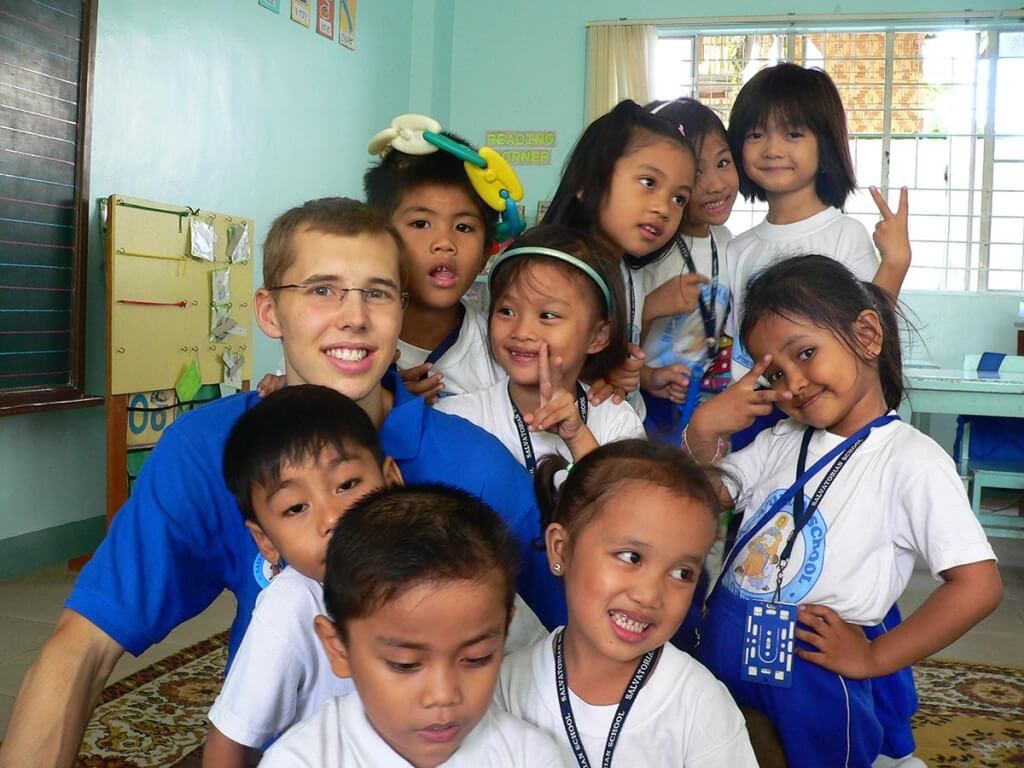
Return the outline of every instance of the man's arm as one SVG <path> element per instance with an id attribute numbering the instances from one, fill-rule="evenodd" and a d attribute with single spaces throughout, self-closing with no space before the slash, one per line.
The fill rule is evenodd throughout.
<path id="1" fill-rule="evenodd" d="M 87 619 L 65 608 L 59 619 L 53 634 L 42 648 L 39 658 L 26 674 L 14 704 L 13 714 L 0 750 L 0 768 L 46 768 L 73 765 L 88 721 L 106 681 L 125 649 Z"/>

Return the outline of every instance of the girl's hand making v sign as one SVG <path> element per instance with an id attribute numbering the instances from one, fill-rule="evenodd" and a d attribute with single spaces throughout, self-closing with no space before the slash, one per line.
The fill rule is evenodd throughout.
<path id="1" fill-rule="evenodd" d="M 560 437 L 567 445 L 575 462 L 599 446 L 595 437 L 584 421 L 577 405 L 575 394 L 566 389 L 563 383 L 561 357 L 551 358 L 548 345 L 542 342 L 538 357 L 538 382 L 540 401 L 539 408 L 523 417 L 531 432 L 548 431 Z"/>
<path id="2" fill-rule="evenodd" d="M 712 464 L 721 454 L 723 439 L 751 425 L 756 417 L 769 415 L 777 403 L 791 400 L 793 396 L 789 390 L 762 388 L 759 381 L 772 362 L 772 355 L 765 355 L 744 377 L 720 394 L 700 405 L 696 410 L 683 435 L 684 447 L 699 463 Z"/>

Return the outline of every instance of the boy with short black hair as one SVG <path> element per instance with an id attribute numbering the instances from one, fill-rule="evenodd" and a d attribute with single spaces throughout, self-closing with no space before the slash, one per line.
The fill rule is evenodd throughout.
<path id="1" fill-rule="evenodd" d="M 267 753 L 262 766 L 394 766 L 428 768 L 439 766 L 563 766 L 563 759 L 552 737 L 491 706 L 515 596 L 517 545 L 489 505 L 464 492 L 437 484 L 379 490 L 354 505 L 339 523 L 328 549 L 325 585 L 326 616 L 317 616 L 315 628 L 336 675 L 352 679 L 356 693 L 329 700 L 316 715 L 287 732 Z"/>
<path id="2" fill-rule="evenodd" d="M 467 175 L 463 160 L 443 149 L 422 155 L 407 154 L 391 146 L 363 176 L 367 203 L 387 215 L 405 244 L 409 297 L 398 344 L 401 355 L 397 363 L 409 390 L 433 403 L 439 397 L 470 392 L 489 387 L 506 376 L 494 363 L 488 349 L 486 316 L 463 297 L 485 265 L 499 216 L 475 191 Z M 444 132 L 447 137 L 461 144 L 469 144 L 456 135 Z"/>
<path id="3" fill-rule="evenodd" d="M 355 500 L 384 485 L 401 482 L 401 475 L 393 459 L 384 456 L 378 435 L 366 413 L 347 397 L 330 388 L 308 384 L 287 387 L 267 397 L 240 417 L 229 434 L 224 453 L 224 478 L 245 519 L 245 523 L 262 556 L 258 577 L 270 582 L 258 597 L 251 621 L 219 695 L 210 712 L 211 727 L 203 757 L 203 766 L 229 768 L 245 766 L 246 747 L 259 748 L 294 723 L 312 715 L 324 700 L 353 691 L 350 681 L 336 677 L 313 631 L 313 619 L 324 612 L 322 583 L 328 542 L 338 520 Z"/>

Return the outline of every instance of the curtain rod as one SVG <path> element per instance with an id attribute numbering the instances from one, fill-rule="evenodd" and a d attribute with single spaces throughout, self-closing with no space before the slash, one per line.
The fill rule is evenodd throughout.
<path id="1" fill-rule="evenodd" d="M 876 22 L 908 22 L 944 20 L 970 22 L 992 21 L 1017 22 L 1024 20 L 1024 8 L 983 11 L 968 10 L 943 12 L 844 14 L 796 14 L 756 16 L 660 18 L 646 19 L 631 19 L 624 17 L 612 20 L 595 20 L 586 22 L 585 27 L 647 25 L 658 26 L 710 26 L 771 25 L 775 26 L 791 24 L 832 23 L 862 24 Z"/>

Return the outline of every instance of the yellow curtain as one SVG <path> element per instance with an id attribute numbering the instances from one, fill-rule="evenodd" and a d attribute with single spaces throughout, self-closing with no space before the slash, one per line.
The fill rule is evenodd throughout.
<path id="1" fill-rule="evenodd" d="M 587 118 L 589 122 L 609 111 L 613 106 L 623 99 L 630 98 L 641 104 L 649 101 L 648 78 L 657 33 L 653 26 L 639 25 L 596 25 L 588 28 Z"/>

